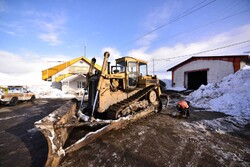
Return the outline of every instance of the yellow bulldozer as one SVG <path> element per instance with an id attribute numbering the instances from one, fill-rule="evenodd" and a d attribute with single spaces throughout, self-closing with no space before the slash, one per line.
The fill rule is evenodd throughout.
<path id="1" fill-rule="evenodd" d="M 48 143 L 48 158 L 45 166 L 58 166 L 61 159 L 66 154 L 76 150 L 84 146 L 110 130 L 119 128 L 129 123 L 154 112 L 160 112 L 162 108 L 162 103 L 160 98 L 161 92 L 159 79 L 156 76 L 148 75 L 147 61 L 137 59 L 130 57 L 124 57 L 117 59 L 115 65 L 112 67 L 108 61 L 110 54 L 105 52 L 101 71 L 96 70 L 94 73 L 95 58 L 92 59 L 89 71 L 86 77 L 85 91 L 88 92 L 88 99 L 87 104 L 84 102 L 85 92 L 81 101 L 73 100 L 68 102 L 44 118 L 36 122 L 35 123 L 35 127 L 43 133 Z M 84 129 L 86 127 L 94 127 L 97 126 L 100 128 L 95 128 L 77 141 L 67 146 L 65 144 L 70 138 L 72 130 L 76 128 Z"/>

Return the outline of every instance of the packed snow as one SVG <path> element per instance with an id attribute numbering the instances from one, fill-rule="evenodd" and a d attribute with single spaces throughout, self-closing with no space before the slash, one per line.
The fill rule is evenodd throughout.
<path id="1" fill-rule="evenodd" d="M 36 93 L 36 97 L 39 98 L 72 98 L 76 97 L 76 95 L 64 93 L 63 91 L 56 88 L 53 88 L 51 85 L 51 83 L 49 83 L 46 85 L 38 86 L 34 87 L 34 86 L 29 89 L 33 90 L 31 91 Z"/>
<path id="2" fill-rule="evenodd" d="M 202 108 L 210 109 L 214 111 L 219 111 L 229 115 L 236 116 L 246 116 L 250 117 L 250 66 L 246 66 L 235 73 L 228 76 L 223 79 L 217 83 L 211 83 L 207 85 L 203 85 L 197 90 L 191 93 L 186 99 L 191 102 L 192 106 Z"/>
<path id="3" fill-rule="evenodd" d="M 250 66 L 246 66 L 235 73 L 228 76 L 224 78 L 219 82 L 213 84 L 203 85 L 197 90 L 191 93 L 186 99 L 190 101 L 192 106 L 200 108 L 204 108 L 210 111 L 216 111 L 221 112 L 227 115 L 224 117 L 211 120 L 203 120 L 195 122 L 189 123 L 184 121 L 181 125 L 186 127 L 186 129 L 191 131 L 196 130 L 210 134 L 209 131 L 211 131 L 222 134 L 228 133 L 239 130 L 243 128 L 248 124 L 250 124 Z"/>
<path id="4" fill-rule="evenodd" d="M 69 94 L 65 93 L 62 91 L 53 87 L 51 82 L 43 81 L 42 82 L 41 78 L 35 77 L 33 75 L 21 76 L 12 76 L 5 73 L 1 73 L 0 71 L 0 86 L 6 87 L 9 86 L 23 86 L 25 87 L 32 92 L 33 92 L 36 94 L 36 98 L 73 98 L 77 96 L 73 94 Z"/>

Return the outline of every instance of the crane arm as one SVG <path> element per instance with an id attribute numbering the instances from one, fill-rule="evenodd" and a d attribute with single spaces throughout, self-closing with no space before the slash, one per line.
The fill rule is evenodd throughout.
<path id="1" fill-rule="evenodd" d="M 46 80 L 57 73 L 72 65 L 81 60 L 82 60 L 88 64 L 91 65 L 91 61 L 88 58 L 84 57 L 79 57 L 77 58 L 76 58 L 72 60 L 66 62 L 50 68 L 46 69 L 42 71 L 42 79 L 45 80 Z M 94 68 L 101 71 L 101 66 L 100 66 L 96 64 L 95 63 Z"/>

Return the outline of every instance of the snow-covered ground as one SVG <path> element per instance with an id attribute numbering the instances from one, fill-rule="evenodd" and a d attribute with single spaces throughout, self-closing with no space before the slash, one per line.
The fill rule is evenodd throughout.
<path id="1" fill-rule="evenodd" d="M 187 98 L 191 103 L 195 107 L 211 109 L 214 111 L 219 111 L 229 115 L 236 116 L 250 116 L 250 66 L 245 66 L 244 68 L 238 71 L 234 74 L 229 75 L 217 83 L 211 84 L 211 83 L 205 86 L 203 85 L 197 90 L 190 94 Z"/>
<path id="2" fill-rule="evenodd" d="M 66 94 L 60 90 L 56 89 L 51 86 L 51 82 L 42 81 L 39 77 L 31 75 L 21 76 L 13 76 L 3 73 L 0 72 L 0 86 L 4 86 L 2 87 L 9 86 L 23 86 L 28 88 L 28 89 L 36 94 L 36 98 L 72 98 L 76 97 L 75 95 L 71 94 Z"/>
<path id="3" fill-rule="evenodd" d="M 178 91 L 178 92 L 186 90 L 184 87 L 175 87 L 177 86 L 173 87 L 172 86 L 172 80 L 170 79 L 162 79 L 162 81 L 166 83 L 166 89 L 169 90 Z"/>
<path id="4" fill-rule="evenodd" d="M 194 129 L 199 130 L 203 132 L 207 130 L 214 131 L 220 133 L 232 132 L 241 128 L 250 123 L 250 66 L 246 66 L 237 72 L 226 77 L 217 83 L 211 84 L 205 85 L 207 86 L 202 85 L 199 89 L 190 94 L 186 99 L 190 101 L 192 106 L 200 108 L 205 108 L 205 110 L 222 112 L 230 116 L 228 116 L 211 120 L 204 120 L 196 122 L 190 123 L 186 122 L 182 124 L 190 130 Z"/>
<path id="5" fill-rule="evenodd" d="M 31 89 L 33 93 L 34 92 L 36 93 L 36 97 L 39 98 L 73 98 L 77 96 L 72 94 L 67 94 L 60 90 L 55 88 L 51 87 L 51 85 L 49 82 L 47 85 L 33 86 L 29 89 Z"/>

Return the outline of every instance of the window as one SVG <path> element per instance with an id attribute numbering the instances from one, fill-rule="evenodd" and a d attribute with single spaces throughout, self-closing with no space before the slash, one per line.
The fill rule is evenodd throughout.
<path id="1" fill-rule="evenodd" d="M 141 63 L 139 64 L 140 72 L 141 77 L 142 76 L 146 76 L 147 74 L 147 64 L 143 64 Z"/>
<path id="2" fill-rule="evenodd" d="M 137 64 L 136 62 L 128 62 L 128 87 L 131 88 L 135 88 L 137 84 L 138 80 Z"/>
<path id="3" fill-rule="evenodd" d="M 125 62 L 122 61 L 122 62 L 117 63 L 117 68 L 118 68 L 120 69 L 116 69 L 119 70 L 120 72 L 124 72 L 125 70 Z"/>
<path id="4" fill-rule="evenodd" d="M 77 88 L 84 88 L 85 84 L 83 81 L 77 81 Z"/>
<path id="5" fill-rule="evenodd" d="M 23 92 L 26 93 L 28 93 L 28 90 L 23 88 Z"/>
<path id="6" fill-rule="evenodd" d="M 137 72 L 137 63 L 135 62 L 129 62 L 128 64 L 128 68 L 129 72 Z"/>

